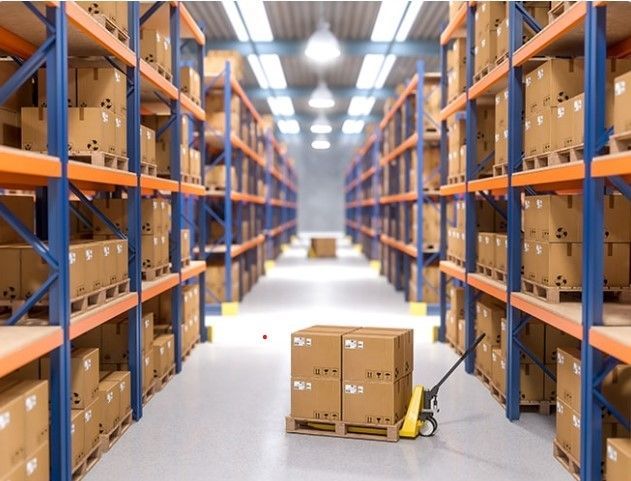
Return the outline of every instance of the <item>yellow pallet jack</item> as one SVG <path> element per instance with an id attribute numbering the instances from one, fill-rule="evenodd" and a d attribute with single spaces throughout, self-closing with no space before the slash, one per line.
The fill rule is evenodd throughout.
<path id="1" fill-rule="evenodd" d="M 439 389 L 455 370 L 476 348 L 485 336 L 484 332 L 476 340 L 473 345 L 469 347 L 449 370 L 433 388 L 427 389 L 422 385 L 418 385 L 414 387 L 408 409 L 401 428 L 399 431 L 399 436 L 405 438 L 416 438 L 417 436 L 428 437 L 432 436 L 436 433 L 438 426 L 435 416 L 439 411 L 437 398 Z"/>

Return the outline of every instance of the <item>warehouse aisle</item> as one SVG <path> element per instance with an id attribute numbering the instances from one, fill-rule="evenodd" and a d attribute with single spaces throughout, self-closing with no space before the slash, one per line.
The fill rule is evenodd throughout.
<path id="1" fill-rule="evenodd" d="M 435 318 L 412 318 L 400 296 L 347 244 L 339 249 L 338 260 L 306 260 L 305 244 L 293 246 L 246 298 L 237 317 L 213 319 L 215 342 L 197 347 L 181 372 L 145 408 L 144 419 L 131 428 L 87 477 L 88 481 L 123 479 L 138 481 L 161 479 L 196 480 L 356 480 L 377 479 L 473 481 L 478 480 L 567 481 L 570 477 L 552 457 L 551 443 L 554 433 L 554 418 L 525 413 L 519 423 L 508 424 L 501 409 L 478 380 L 459 369 L 441 391 L 438 435 L 429 439 L 403 440 L 396 444 L 285 434 L 284 417 L 289 412 L 289 343 L 291 331 L 314 323 L 415 326 L 415 382 L 434 383 L 456 358 L 448 347 L 428 342 Z"/>

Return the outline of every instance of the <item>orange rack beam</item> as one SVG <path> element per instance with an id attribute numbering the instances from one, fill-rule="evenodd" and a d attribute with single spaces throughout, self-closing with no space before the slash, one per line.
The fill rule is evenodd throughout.
<path id="1" fill-rule="evenodd" d="M 205 35 L 194 20 L 192 16 L 186 7 L 182 2 L 178 2 L 178 7 L 180 14 L 182 22 L 190 32 L 192 36 L 195 40 L 200 46 L 205 46 Z"/>
<path id="2" fill-rule="evenodd" d="M 440 44 L 443 45 L 447 44 L 453 37 L 456 32 L 464 25 L 467 11 L 466 4 L 463 4 L 458 11 L 454 17 L 449 23 L 443 31 L 440 36 Z"/>
<path id="3" fill-rule="evenodd" d="M 506 191 L 508 187 L 508 179 L 506 175 L 481 179 L 480 179 L 467 182 L 467 189 L 469 192 L 490 191 L 494 193 L 502 193 Z"/>
<path id="4" fill-rule="evenodd" d="M 444 121 L 450 116 L 457 112 L 465 109 L 467 98 L 467 93 L 462 93 L 457 97 L 444 108 L 440 111 L 439 116 L 439 121 Z"/>
<path id="5" fill-rule="evenodd" d="M 172 83 L 162 76 L 148 63 L 141 58 L 139 62 L 141 75 L 155 87 L 169 96 L 173 100 L 178 100 L 178 91 Z"/>
<path id="6" fill-rule="evenodd" d="M 384 234 L 379 237 L 382 243 L 398 250 L 412 257 L 417 258 L 417 250 L 414 246 L 408 245 L 402 242 L 392 238 Z"/>
<path id="7" fill-rule="evenodd" d="M 184 194 L 203 196 L 205 193 L 205 187 L 199 184 L 181 183 L 180 188 L 180 192 Z"/>
<path id="8" fill-rule="evenodd" d="M 57 326 L 0 326 L 0 338 L 2 341 L 0 344 L 0 378 L 8 374 L 49 353 L 63 344 L 63 335 L 61 327 Z"/>
<path id="9" fill-rule="evenodd" d="M 564 164 L 538 169 L 514 173 L 512 177 L 512 182 L 513 186 L 531 186 L 535 185 L 548 187 L 550 190 L 567 189 L 577 185 L 580 186 L 580 181 L 584 180 L 585 170 L 583 161 Z"/>
<path id="10" fill-rule="evenodd" d="M 138 296 L 136 292 L 131 292 L 83 314 L 71 317 L 70 322 L 70 338 L 73 339 L 79 336 L 125 312 L 137 305 L 138 301 Z"/>
<path id="11" fill-rule="evenodd" d="M 592 176 L 596 177 L 617 176 L 631 176 L 631 152 L 621 152 L 608 155 L 596 157 L 592 163 Z"/>
<path id="12" fill-rule="evenodd" d="M 418 196 L 417 192 L 406 192 L 408 193 L 394 194 L 395 195 L 382 196 L 380 199 L 380 203 L 383 204 L 393 203 L 400 202 L 413 201 L 417 200 Z"/>
<path id="13" fill-rule="evenodd" d="M 469 90 L 469 99 L 476 99 L 485 93 L 502 78 L 508 75 L 509 68 L 508 67 L 508 59 L 506 59 L 473 85 Z"/>
<path id="14" fill-rule="evenodd" d="M 197 261 L 191 261 L 189 265 L 182 268 L 180 275 L 180 281 L 182 282 L 197 276 L 206 270 L 206 263 L 202 259 Z"/>
<path id="15" fill-rule="evenodd" d="M 0 182 L 5 186 L 9 184 L 16 185 L 45 186 L 48 182 L 49 178 L 57 178 L 61 176 L 61 163 L 57 157 L 22 150 L 4 146 L 0 146 Z"/>
<path id="16" fill-rule="evenodd" d="M 141 301 L 144 302 L 159 295 L 177 285 L 180 281 L 180 277 L 178 273 L 171 273 L 152 281 L 142 281 L 142 288 Z"/>
<path id="17" fill-rule="evenodd" d="M 400 95 L 391 108 L 384 116 L 382 120 L 379 125 L 381 129 L 384 129 L 387 124 L 392 118 L 397 110 L 402 106 L 406 98 L 411 95 L 414 90 L 417 86 L 418 82 L 418 76 L 416 73 Z"/>
<path id="18" fill-rule="evenodd" d="M 205 113 L 203 109 L 192 101 L 187 95 L 181 94 L 180 97 L 180 103 L 183 108 L 193 114 L 196 119 L 201 121 L 205 120 Z"/>
<path id="19" fill-rule="evenodd" d="M 471 273 L 467 275 L 467 283 L 473 287 L 486 293 L 504 302 L 507 302 L 507 297 L 506 286 L 500 283 L 479 274 Z"/>
<path id="20" fill-rule="evenodd" d="M 439 267 L 440 271 L 452 277 L 460 280 L 464 282 L 466 277 L 465 269 L 461 267 L 450 261 L 439 261 Z"/>
<path id="21" fill-rule="evenodd" d="M 231 133 L 231 141 L 234 147 L 240 150 L 248 157 L 253 160 L 261 166 L 265 168 L 265 160 L 234 133 Z"/>
<path id="22" fill-rule="evenodd" d="M 441 186 L 439 192 L 441 196 L 448 196 L 465 193 L 467 189 L 466 183 L 462 182 L 463 183 L 450 184 Z"/>
<path id="23" fill-rule="evenodd" d="M 346 192 L 350 191 L 351 190 L 355 187 L 363 182 L 375 174 L 376 170 L 376 168 L 375 167 L 371 167 L 365 171 L 357 178 L 349 183 L 346 188 Z"/>
<path id="24" fill-rule="evenodd" d="M 248 202 L 258 204 L 265 204 L 265 197 L 250 194 L 237 192 L 231 192 L 231 199 L 238 202 Z"/>
<path id="25" fill-rule="evenodd" d="M 590 329 L 589 336 L 589 341 L 592 346 L 607 354 L 611 355 L 626 364 L 631 364 L 631 326 L 595 326 Z"/>
<path id="26" fill-rule="evenodd" d="M 396 158 L 401 155 L 407 150 L 417 145 L 418 133 L 414 133 L 394 149 L 385 156 L 381 158 L 380 163 L 381 166 L 385 166 Z"/>
<path id="27" fill-rule="evenodd" d="M 137 183 L 137 178 L 136 174 L 126 171 L 114 169 L 76 161 L 68 161 L 68 178 L 72 181 L 76 181 L 80 183 L 83 188 L 91 188 L 91 190 L 102 190 L 102 184 L 112 186 L 121 186 L 134 187 Z M 97 188 L 97 185 L 101 186 Z"/>
<path id="28" fill-rule="evenodd" d="M 141 189 L 148 190 L 178 192 L 179 188 L 177 181 L 153 176 L 146 175 L 142 175 L 140 181 Z"/>
<path id="29" fill-rule="evenodd" d="M 526 294 L 520 293 L 511 293 L 510 299 L 511 305 L 552 326 L 566 333 L 571 335 L 577 339 L 582 340 L 582 326 L 580 322 L 580 314 L 578 322 L 570 317 L 559 312 L 555 312 L 554 307 L 543 301 L 534 298 Z"/>
<path id="30" fill-rule="evenodd" d="M 256 110 L 239 83 L 235 78 L 231 78 L 231 85 L 234 92 L 239 96 L 246 107 L 251 113 L 252 115 L 258 123 L 261 123 L 262 119 L 258 112 Z"/>
<path id="31" fill-rule="evenodd" d="M 265 236 L 261 234 L 255 238 L 245 242 L 245 243 L 236 246 L 232 246 L 231 252 L 231 256 L 234 258 L 255 247 L 264 242 Z"/>
<path id="32" fill-rule="evenodd" d="M 0 26 L 0 49 L 3 51 L 15 54 L 23 58 L 27 58 L 33 55 L 37 49 L 37 47 L 29 42 L 10 31 Z"/>

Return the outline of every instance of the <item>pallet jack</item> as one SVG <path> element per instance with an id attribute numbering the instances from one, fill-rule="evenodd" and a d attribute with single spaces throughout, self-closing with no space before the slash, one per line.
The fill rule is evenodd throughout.
<path id="1" fill-rule="evenodd" d="M 399 431 L 399 436 L 405 438 L 415 438 L 419 435 L 423 437 L 429 437 L 434 435 L 438 428 L 438 423 L 434 417 L 439 411 L 437 398 L 439 389 L 461 363 L 471 354 L 484 338 L 486 334 L 482 333 L 476 340 L 460 357 L 456 362 L 434 387 L 427 389 L 422 385 L 418 385 L 414 387 L 412 395 L 404 421 Z"/>

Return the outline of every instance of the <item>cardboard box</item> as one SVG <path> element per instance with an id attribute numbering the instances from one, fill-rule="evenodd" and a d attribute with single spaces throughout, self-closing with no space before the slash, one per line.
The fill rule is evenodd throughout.
<path id="1" fill-rule="evenodd" d="M 22 396 L 15 394 L 17 393 L 7 392 L 0 392 L 0 417 L 4 422 L 4 427 L 0 432 L 0 444 L 2 448 L 0 451 L 0 473 L 6 473 L 12 470 L 16 466 L 23 462 L 26 454 L 25 449 L 25 437 L 24 433 L 25 419 L 24 401 Z"/>
<path id="2" fill-rule="evenodd" d="M 20 113 L 4 108 L 0 107 L 0 144 L 9 147 L 20 148 L 21 144 L 21 130 Z"/>
<path id="3" fill-rule="evenodd" d="M 568 352 L 579 352 L 581 347 L 581 341 L 572 336 L 551 326 L 547 325 L 545 327 L 544 354 L 544 359 L 546 364 L 556 364 L 558 360 L 557 356 L 559 348 Z"/>
<path id="4" fill-rule="evenodd" d="M 475 357 L 475 365 L 481 372 L 490 377 L 492 374 L 492 347 L 486 337 L 475 349 L 476 354 Z"/>
<path id="5" fill-rule="evenodd" d="M 332 238 L 311 238 L 311 248 L 313 252 L 316 257 L 336 257 L 336 239 Z"/>
<path id="6" fill-rule="evenodd" d="M 315 326 L 292 333 L 291 362 L 291 373 L 293 377 L 308 378 L 330 377 L 340 379 L 342 374 L 342 344 L 344 335 L 355 330 L 356 328 Z"/>
<path id="7" fill-rule="evenodd" d="M 99 430 L 101 434 L 107 434 L 112 431 L 120 420 L 119 416 L 120 410 L 120 393 L 118 383 L 117 381 L 104 380 L 98 383 L 98 395 L 100 410 Z"/>
<path id="8" fill-rule="evenodd" d="M 125 116 L 121 114 L 114 114 L 113 117 L 115 129 L 115 149 L 114 153 L 121 156 L 126 157 L 127 155 L 127 121 Z"/>
<path id="9" fill-rule="evenodd" d="M 101 414 L 100 401 L 97 394 L 97 397 L 92 401 L 83 409 L 84 423 L 84 450 L 86 453 L 99 444 L 100 438 L 100 428 L 99 423 Z"/>
<path id="10" fill-rule="evenodd" d="M 141 57 L 147 62 L 151 64 L 157 64 L 164 68 L 170 65 L 170 58 L 167 58 L 167 50 L 168 48 L 166 44 L 167 34 L 153 29 L 142 28 L 140 32 L 140 43 Z"/>
<path id="11" fill-rule="evenodd" d="M 498 270 L 503 271 L 505 274 L 507 271 L 507 259 L 508 239 L 506 234 L 495 233 L 494 236 L 495 243 L 494 254 L 494 267 Z"/>
<path id="12" fill-rule="evenodd" d="M 545 401 L 554 402 L 555 404 L 557 397 L 557 386 L 556 381 L 544 374 L 543 399 Z M 546 368 L 556 376 L 556 372 L 557 368 L 556 364 L 546 364 Z"/>
<path id="13" fill-rule="evenodd" d="M 458 319 L 457 323 L 458 327 L 458 332 L 457 345 L 460 350 L 464 352 L 466 349 L 466 337 L 465 320 L 463 319 Z"/>
<path id="14" fill-rule="evenodd" d="M 541 401 L 544 397 L 544 373 L 537 365 L 523 362 L 520 366 L 520 401 Z M 499 349 L 493 349 L 491 356 L 491 378 L 496 388 L 503 394 L 506 392 L 506 360 L 503 352 Z"/>
<path id="15" fill-rule="evenodd" d="M 545 330 L 546 326 L 541 322 L 535 320 L 531 320 L 522 328 L 519 334 L 519 340 L 537 359 L 544 360 L 544 348 Z M 507 352 L 508 348 L 508 321 L 503 317 L 500 322 L 501 336 L 500 345 L 502 352 Z M 525 363 L 531 363 L 532 359 L 521 352 L 520 358 L 520 362 Z"/>
<path id="16" fill-rule="evenodd" d="M 125 114 L 127 107 L 127 85 L 126 77 L 115 68 L 77 68 L 77 83 L 78 87 L 77 106 L 82 107 L 98 107 L 117 114 Z"/>
<path id="17" fill-rule="evenodd" d="M 583 201 L 581 195 L 538 195 L 536 196 L 526 196 L 524 203 L 524 234 L 526 239 L 548 242 L 582 242 Z"/>
<path id="18" fill-rule="evenodd" d="M 68 108 L 68 146 L 70 152 L 79 153 L 87 153 L 99 151 L 116 154 L 116 128 L 114 115 L 106 110 L 100 108 L 80 107 L 80 108 Z"/>
<path id="19" fill-rule="evenodd" d="M 141 124 L 140 132 L 140 136 L 141 162 L 148 163 L 146 164 L 156 165 L 156 134 L 154 130 Z"/>
<path id="20" fill-rule="evenodd" d="M 142 268 L 145 270 L 158 267 L 162 265 L 161 260 L 161 241 L 159 235 L 141 235 Z"/>
<path id="21" fill-rule="evenodd" d="M 47 133 L 47 110 L 42 107 L 23 107 L 21 110 L 21 149 L 36 152 L 48 152 Z"/>
<path id="22" fill-rule="evenodd" d="M 343 420 L 349 422 L 388 425 L 394 424 L 404 416 L 411 394 L 412 386 L 411 373 L 393 382 L 365 381 L 351 381 L 345 380 L 341 383 L 343 388 L 342 397 L 342 406 Z"/>
<path id="23" fill-rule="evenodd" d="M 500 305 L 494 302 L 482 301 L 478 301 L 476 304 L 476 318 L 478 331 L 486 334 L 485 340 L 489 343 L 491 347 L 495 347 L 501 345 L 501 320 L 505 317 L 506 313 L 505 305 Z"/>
<path id="24" fill-rule="evenodd" d="M 582 244 L 578 243 L 558 243 L 536 242 L 534 245 L 534 261 L 537 268 L 538 275 L 535 282 L 552 287 L 577 288 L 582 286 Z"/>
<path id="25" fill-rule="evenodd" d="M 238 263 L 233 263 L 231 275 L 232 290 L 229 300 L 226 292 L 225 269 L 223 262 L 211 261 L 206 270 L 206 285 L 209 290 L 209 296 L 211 302 L 238 301 L 240 297 L 239 294 L 239 267 Z"/>
<path id="26" fill-rule="evenodd" d="M 104 269 L 103 263 L 102 246 L 101 242 L 90 242 L 83 244 L 83 250 L 82 250 L 84 257 L 83 264 L 85 280 L 86 290 L 88 293 L 96 291 L 103 287 L 101 283 L 102 279 L 102 273 Z"/>
<path id="27" fill-rule="evenodd" d="M 505 366 L 505 361 L 502 350 L 498 348 L 493 348 L 491 354 L 491 378 L 492 382 L 497 389 L 501 392 L 505 392 L 506 381 Z"/>
<path id="28" fill-rule="evenodd" d="M 243 64 L 244 62 L 243 58 L 238 51 L 222 50 L 209 50 L 204 60 L 204 74 L 211 77 L 218 76 L 224 71 L 226 62 L 229 62 L 231 66 L 231 74 L 238 80 L 242 79 L 244 68 Z"/>
<path id="29" fill-rule="evenodd" d="M 557 354 L 557 398 L 578 413 L 581 409 L 581 367 L 580 350 L 571 349 L 558 349 Z"/>
<path id="30" fill-rule="evenodd" d="M 5 109 L 13 111 L 19 111 L 21 107 L 32 105 L 32 88 L 30 82 L 25 82 L 11 95 L 7 98 L 2 106 Z M 0 84 L 3 85 L 13 76 L 20 66 L 10 58 L 5 57 L 0 62 Z M 72 80 L 69 74 L 69 91 L 71 91 Z"/>
<path id="31" fill-rule="evenodd" d="M 37 73 L 38 80 L 37 83 L 37 107 L 47 108 L 47 77 L 45 68 L 40 68 Z M 77 69 L 73 68 L 68 68 L 67 76 L 68 84 L 68 92 L 67 104 L 69 108 L 79 106 L 77 99 Z M 17 102 L 11 103 L 5 103 L 4 107 L 15 110 L 17 110 L 21 107 L 28 107 L 32 106 L 32 99 L 29 91 L 22 90 L 21 94 L 17 96 Z M 0 83 L 9 79 L 8 78 L 0 78 Z"/>
<path id="32" fill-rule="evenodd" d="M 26 453 L 32 453 L 44 442 L 48 441 L 49 427 L 49 407 L 48 382 L 44 380 L 30 380 L 28 381 L 23 381 L 8 390 L 18 396 L 21 396 L 24 412 L 24 433 L 25 439 L 24 444 Z"/>
<path id="33" fill-rule="evenodd" d="M 627 438 L 609 438 L 607 441 L 607 446 L 606 467 L 605 471 L 607 476 L 607 481 L 628 481 L 631 473 L 631 439 Z"/>
<path id="34" fill-rule="evenodd" d="M 159 378 L 165 375 L 169 370 L 173 364 L 175 359 L 174 350 L 174 338 L 173 334 L 165 334 L 157 337 L 153 342 L 153 373 L 154 377 Z"/>
<path id="35" fill-rule="evenodd" d="M 556 435 L 555 439 L 567 453 L 571 455 L 576 462 L 580 462 L 580 414 L 568 404 L 561 399 L 557 399 L 556 420 Z"/>
<path id="36" fill-rule="evenodd" d="M 478 232 L 477 249 L 478 257 L 477 261 L 481 266 L 494 268 L 495 264 L 495 237 L 494 233 L 488 232 Z"/>
<path id="37" fill-rule="evenodd" d="M 452 286 L 449 293 L 450 299 L 450 309 L 454 314 L 457 320 L 458 319 L 464 318 L 465 314 L 464 309 L 464 289 L 460 287 L 456 287 Z"/>
<path id="38" fill-rule="evenodd" d="M 33 196 L 7 195 L 0 196 L 0 203 L 12 212 L 12 213 L 30 232 L 34 232 L 35 224 L 35 202 Z M 24 241 L 20 235 L 14 230 L 2 219 L 0 219 L 0 244 L 23 243 Z"/>
<path id="39" fill-rule="evenodd" d="M 131 375 L 130 371 L 115 371 L 109 373 L 106 379 L 117 382 L 119 391 L 119 419 L 122 419 L 131 412 Z"/>
<path id="40" fill-rule="evenodd" d="M 533 70 L 532 85 L 526 89 L 525 96 L 526 113 L 537 109 L 543 111 L 543 107 L 556 107 L 562 102 L 577 95 L 583 91 L 584 74 L 583 59 L 570 59 L 554 58 L 548 60 Z"/>
<path id="41" fill-rule="evenodd" d="M 381 332 L 365 328 L 360 328 L 343 336 L 342 364 L 344 380 L 367 380 L 394 381 L 399 379 L 409 372 L 405 365 L 404 342 L 402 332 L 385 330 Z"/>
<path id="42" fill-rule="evenodd" d="M 631 365 L 621 365 L 615 367 L 602 383 L 602 393 L 621 414 L 628 419 L 631 418 Z"/>
<path id="43" fill-rule="evenodd" d="M 72 409 L 79 409 L 84 408 L 93 401 L 97 397 L 99 376 L 99 350 L 90 348 L 78 348 L 72 350 L 71 357 L 71 392 L 70 397 Z M 40 367 L 42 379 L 48 379 L 50 370 L 50 361 L 48 357 L 43 357 L 40 361 Z"/>
<path id="44" fill-rule="evenodd" d="M 184 67 L 180 67 L 180 88 L 181 92 L 185 94 L 194 100 L 199 100 L 201 97 L 200 93 L 201 91 L 200 77 L 198 72 L 191 67 L 186 66 Z"/>
<path id="45" fill-rule="evenodd" d="M 292 376 L 291 381 L 291 416 L 295 418 L 299 418 L 329 420 L 340 420 L 342 417 L 341 384 L 340 379 L 324 378 L 296 377 Z"/>
<path id="46" fill-rule="evenodd" d="M 73 409 L 71 412 L 71 435 L 72 457 L 72 464 L 73 468 L 76 467 L 85 455 L 84 441 L 85 435 L 84 409 Z"/>
<path id="47" fill-rule="evenodd" d="M 102 324 L 101 328 L 102 336 L 102 340 L 100 354 L 100 360 L 104 363 L 110 364 L 127 363 L 129 359 L 129 332 L 127 319 L 122 320 L 118 319 Z"/>
<path id="48" fill-rule="evenodd" d="M 154 381 L 154 371 L 153 354 L 153 350 L 143 352 L 142 359 L 142 390 L 144 394 L 150 388 Z"/>
<path id="49" fill-rule="evenodd" d="M 48 481 L 50 474 L 49 445 L 48 441 L 39 446 L 36 451 L 32 453 L 28 453 L 25 462 L 25 481 Z"/>

